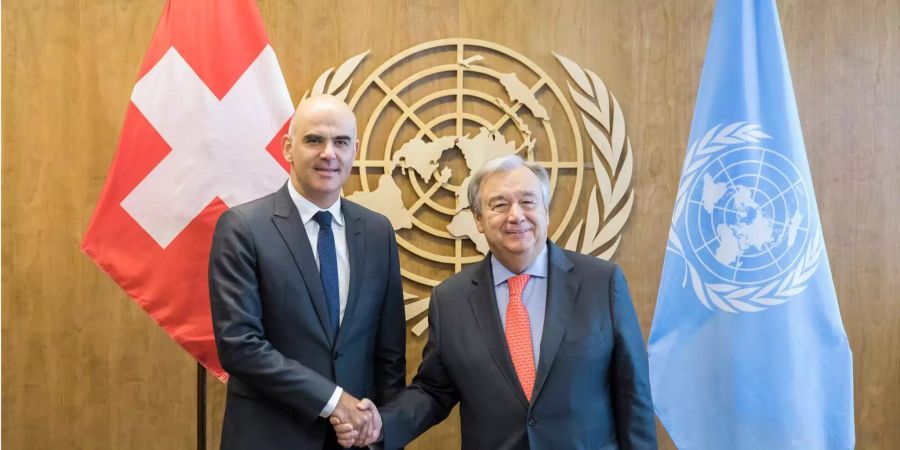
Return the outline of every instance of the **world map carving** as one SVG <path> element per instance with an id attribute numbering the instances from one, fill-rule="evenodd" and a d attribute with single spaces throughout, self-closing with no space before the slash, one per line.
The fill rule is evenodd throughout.
<path id="1" fill-rule="evenodd" d="M 481 127 L 475 136 L 442 136 L 435 140 L 427 142 L 420 138 L 415 138 L 403 144 L 393 155 L 390 165 L 379 179 L 377 188 L 368 192 L 362 191 L 349 195 L 348 199 L 384 215 L 391 221 L 395 231 L 412 227 L 411 215 L 404 206 L 400 189 L 389 174 L 398 166 L 404 175 L 411 169 L 425 182 L 430 182 L 434 176 L 439 182 L 444 183 L 453 175 L 449 167 L 441 168 L 438 162 L 443 153 L 455 147 L 460 149 L 469 172 L 457 192 L 457 204 L 456 211 L 446 229 L 455 237 L 465 237 L 471 240 L 479 252 L 487 254 L 489 250 L 486 239 L 477 230 L 474 218 L 470 213 L 466 192 L 471 173 L 486 162 L 494 158 L 516 154 L 519 150 L 512 141 L 507 141 L 499 131 Z M 512 103 L 521 103 L 529 109 L 535 117 L 547 119 L 547 112 L 531 90 L 511 72 L 499 78 Z"/>

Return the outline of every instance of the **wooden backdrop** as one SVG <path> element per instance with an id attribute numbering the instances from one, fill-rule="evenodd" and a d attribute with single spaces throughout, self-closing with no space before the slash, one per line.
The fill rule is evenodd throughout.
<path id="1" fill-rule="evenodd" d="M 137 70 L 165 1 L 161 0 L 7 0 L 2 6 L 2 445 L 11 449 L 193 449 L 196 441 L 195 363 L 77 249 L 111 160 Z M 597 72 L 623 105 L 635 154 L 636 205 L 616 257 L 628 275 L 646 339 L 651 322 L 668 229 L 711 19 L 712 0 L 676 1 L 641 0 L 529 1 L 472 0 L 394 1 L 260 0 L 258 4 L 295 101 L 324 69 L 371 47 L 372 53 L 362 72 L 413 44 L 446 37 L 469 37 L 494 41 L 525 54 L 558 80 L 565 79 L 549 52 L 557 50 Z M 779 6 L 822 221 L 844 322 L 854 354 L 856 423 L 859 449 L 890 449 L 900 442 L 900 245 L 900 159 L 898 155 L 900 104 L 900 0 L 843 2 L 784 0 Z M 458 420 L 454 418 L 426 433 L 411 449 L 458 449 Z M 208 448 L 217 448 L 224 387 L 209 377 Z M 409 371 L 418 365 L 423 339 L 409 338 Z M 663 447 L 671 448 L 671 441 L 661 432 Z"/>

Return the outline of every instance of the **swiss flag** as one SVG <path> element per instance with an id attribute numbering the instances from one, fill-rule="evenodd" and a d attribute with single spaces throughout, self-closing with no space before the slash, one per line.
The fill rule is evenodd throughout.
<path id="1" fill-rule="evenodd" d="M 276 191 L 287 178 L 287 165 L 280 155 L 280 138 L 286 131 L 294 107 L 254 0 L 170 0 L 166 6 L 143 62 L 128 107 L 117 150 L 81 248 L 96 264 L 104 270 L 176 341 L 222 381 L 228 377 L 219 364 L 212 331 L 207 278 L 208 259 L 214 225 L 224 209 Z"/>

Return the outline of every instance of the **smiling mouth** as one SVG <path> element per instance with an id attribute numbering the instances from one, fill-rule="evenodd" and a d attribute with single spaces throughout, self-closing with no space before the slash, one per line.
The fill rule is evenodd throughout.
<path id="1" fill-rule="evenodd" d="M 512 235 L 522 235 L 527 233 L 531 231 L 531 229 L 526 229 L 528 230 L 516 230 L 512 231 L 508 230 L 504 232 L 507 234 Z"/>
<path id="2" fill-rule="evenodd" d="M 334 169 L 328 168 L 315 168 L 313 169 L 317 172 L 326 174 L 337 173 L 339 172 L 339 170 L 335 168 Z"/>

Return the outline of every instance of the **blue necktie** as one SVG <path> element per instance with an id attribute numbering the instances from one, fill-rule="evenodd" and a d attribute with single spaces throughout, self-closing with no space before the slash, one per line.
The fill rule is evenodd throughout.
<path id="1" fill-rule="evenodd" d="M 320 277 L 329 314 L 329 323 L 333 334 L 336 338 L 339 327 L 340 302 L 338 272 L 334 234 L 331 226 L 333 215 L 327 211 L 318 211 L 313 218 L 319 225 L 317 249 L 319 260 Z"/>

